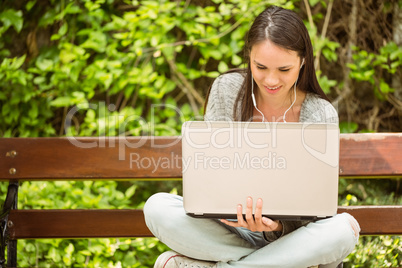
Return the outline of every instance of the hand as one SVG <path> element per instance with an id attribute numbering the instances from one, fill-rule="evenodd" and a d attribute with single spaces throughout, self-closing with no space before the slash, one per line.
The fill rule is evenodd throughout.
<path id="1" fill-rule="evenodd" d="M 276 231 L 282 231 L 282 225 L 279 220 L 274 221 L 266 217 L 262 217 L 262 210 L 263 202 L 260 197 L 257 201 L 254 217 L 253 216 L 253 201 L 251 197 L 248 197 L 246 204 L 247 205 L 246 210 L 246 219 L 243 218 L 242 206 L 240 203 L 237 208 L 237 222 L 229 221 L 221 218 L 221 222 L 233 227 L 243 227 L 248 229 L 253 232 L 257 231 L 261 232 L 265 231 L 269 232 Z"/>

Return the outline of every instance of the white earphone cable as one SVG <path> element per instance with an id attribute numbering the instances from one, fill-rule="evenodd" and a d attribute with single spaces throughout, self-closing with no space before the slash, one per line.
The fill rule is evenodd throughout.
<path id="1" fill-rule="evenodd" d="M 257 108 L 256 102 L 254 94 L 254 83 L 253 76 L 251 73 L 252 85 L 252 100 L 255 108 L 262 116 L 262 122 L 266 121 L 265 120 L 264 114 Z"/>
<path id="2" fill-rule="evenodd" d="M 287 123 L 286 122 L 286 113 L 292 108 L 296 101 L 296 85 L 298 80 L 298 76 L 297 78 L 294 86 L 294 99 L 290 107 L 284 112 L 283 117 L 283 122 Z"/>

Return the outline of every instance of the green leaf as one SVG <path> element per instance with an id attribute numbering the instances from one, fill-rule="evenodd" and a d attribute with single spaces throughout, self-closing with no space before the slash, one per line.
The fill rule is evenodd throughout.
<path id="1" fill-rule="evenodd" d="M 49 60 L 50 59 L 38 58 L 38 60 L 36 62 L 36 66 L 42 71 L 51 71 L 53 67 L 53 61 Z"/>
<path id="2" fill-rule="evenodd" d="M 207 75 L 207 77 L 214 78 L 218 77 L 220 74 L 219 72 L 213 71 L 212 72 L 208 72 Z"/>
<path id="3" fill-rule="evenodd" d="M 218 66 L 218 69 L 220 73 L 224 73 L 225 72 L 229 69 L 227 65 L 224 61 L 221 61 Z"/>
<path id="4" fill-rule="evenodd" d="M 65 252 L 70 255 L 74 252 L 74 245 L 70 243 L 65 249 Z"/>
<path id="5" fill-rule="evenodd" d="M 181 110 L 182 114 L 186 115 L 190 115 L 192 114 L 192 110 L 190 105 L 187 103 L 183 105 L 180 110 Z"/>
<path id="6" fill-rule="evenodd" d="M 9 104 L 10 103 L 5 103 L 2 108 L 2 116 L 6 117 L 9 113 L 11 109 L 11 108 Z"/>
<path id="7" fill-rule="evenodd" d="M 339 125 L 341 134 L 342 133 L 352 133 L 356 132 L 358 128 L 358 124 L 354 122 L 340 122 Z"/>
<path id="8" fill-rule="evenodd" d="M 109 88 L 111 85 L 113 81 L 113 75 L 110 73 L 102 72 L 100 72 L 95 76 L 104 84 L 105 88 Z"/>
<path id="9" fill-rule="evenodd" d="M 38 114 L 38 104 L 36 102 L 32 102 L 31 108 L 28 113 L 31 118 L 33 119 L 37 118 Z"/>
<path id="10" fill-rule="evenodd" d="M 52 41 L 58 40 L 62 37 L 58 34 L 53 34 L 50 39 Z"/>
<path id="11" fill-rule="evenodd" d="M 135 264 L 136 260 L 135 259 L 134 254 L 133 252 L 129 252 L 124 256 L 123 265 L 125 267 L 129 267 Z"/>
<path id="12" fill-rule="evenodd" d="M 99 31 L 92 31 L 89 33 L 89 37 L 82 45 L 81 43 L 80 47 L 85 48 L 90 48 L 96 51 L 101 53 L 104 52 L 107 44 L 107 39 L 105 34 Z"/>
<path id="13" fill-rule="evenodd" d="M 60 36 L 64 36 L 67 32 L 68 28 L 68 25 L 65 21 L 62 26 L 60 28 L 58 32 L 58 33 Z"/>
<path id="14" fill-rule="evenodd" d="M 25 6 L 26 10 L 29 11 L 30 11 L 35 4 L 36 4 L 36 0 L 32 0 L 34 1 L 29 1 Z"/>
<path id="15" fill-rule="evenodd" d="M 232 65 L 238 66 L 239 65 L 242 63 L 242 58 L 237 55 L 233 55 L 232 58 L 232 62 L 231 60 Z"/>
<path id="16" fill-rule="evenodd" d="M 238 40 L 243 39 L 244 35 L 244 29 L 243 29 L 240 27 L 236 29 L 231 35 L 231 39 L 234 40 Z"/>
<path id="17" fill-rule="evenodd" d="M 75 256 L 75 258 L 78 264 L 79 263 L 84 263 L 86 259 L 84 255 L 78 254 Z"/>
<path id="18" fill-rule="evenodd" d="M 82 11 L 80 7 L 73 2 L 71 3 L 69 3 L 66 8 L 65 7 L 64 13 L 69 14 L 74 14 L 81 13 Z"/>
<path id="19" fill-rule="evenodd" d="M 18 58 L 15 58 L 13 59 L 12 68 L 15 70 L 19 69 L 25 61 L 26 57 L 26 55 L 24 55 Z"/>
<path id="20" fill-rule="evenodd" d="M 47 257 L 48 258 L 52 260 L 56 263 L 60 263 L 61 259 L 60 255 L 58 253 L 56 248 L 52 247 L 49 251 Z"/>
<path id="21" fill-rule="evenodd" d="M 9 9 L 0 13 L 0 21 L 2 21 L 5 27 L 8 28 L 11 26 L 13 26 L 15 30 L 19 33 L 22 29 L 23 25 L 22 11 L 17 11 L 13 9 Z"/>
<path id="22" fill-rule="evenodd" d="M 133 185 L 127 189 L 125 193 L 126 198 L 128 199 L 132 197 L 135 193 L 137 186 L 135 185 Z"/>
<path id="23" fill-rule="evenodd" d="M 26 245 L 25 250 L 28 252 L 35 252 L 36 248 L 35 247 L 32 243 L 30 243 Z"/>
<path id="24" fill-rule="evenodd" d="M 55 9 L 49 9 L 45 14 L 40 17 L 39 21 L 38 26 L 46 26 L 54 23 L 54 22 L 57 18 L 57 13 Z"/>
<path id="25" fill-rule="evenodd" d="M 119 245 L 119 249 L 123 251 L 127 251 L 128 250 L 130 246 L 128 244 L 122 243 Z"/>
<path id="26" fill-rule="evenodd" d="M 391 64 L 391 70 L 394 71 L 395 70 L 396 72 L 397 66 L 398 68 L 401 64 L 401 63 L 397 61 L 392 63 Z"/>
<path id="27" fill-rule="evenodd" d="M 380 89 L 382 93 L 387 94 L 395 91 L 394 90 L 394 89 L 389 86 L 386 82 L 382 80 L 380 83 Z"/>
<path id="28" fill-rule="evenodd" d="M 72 101 L 71 97 L 65 96 L 61 97 L 59 97 L 55 99 L 50 102 L 50 105 L 56 107 L 64 107 L 69 106 L 72 102 Z"/>
<path id="29" fill-rule="evenodd" d="M 12 131 L 13 130 L 9 129 L 5 131 L 3 137 L 7 138 L 12 137 Z"/>
<path id="30" fill-rule="evenodd" d="M 347 68 L 348 66 L 351 70 L 355 71 L 359 69 L 358 68 L 357 65 L 351 63 L 347 63 Z"/>
<path id="31" fill-rule="evenodd" d="M 209 52 L 209 55 L 216 60 L 221 60 L 222 58 L 222 54 L 221 52 L 216 50 L 213 50 Z"/>

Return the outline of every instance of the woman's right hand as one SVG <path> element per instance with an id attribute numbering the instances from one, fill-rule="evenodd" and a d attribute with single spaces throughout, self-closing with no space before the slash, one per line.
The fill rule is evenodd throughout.
<path id="1" fill-rule="evenodd" d="M 257 201 L 254 216 L 253 215 L 253 201 L 251 197 L 248 197 L 246 203 L 246 211 L 245 220 L 243 217 L 243 211 L 241 203 L 237 207 L 237 222 L 232 221 L 228 221 L 224 219 L 221 220 L 221 222 L 230 226 L 235 227 L 243 227 L 249 229 L 250 231 L 257 232 L 255 231 L 263 232 L 282 231 L 282 225 L 279 220 L 275 221 L 266 217 L 262 217 L 262 211 L 263 201 L 260 197 Z"/>

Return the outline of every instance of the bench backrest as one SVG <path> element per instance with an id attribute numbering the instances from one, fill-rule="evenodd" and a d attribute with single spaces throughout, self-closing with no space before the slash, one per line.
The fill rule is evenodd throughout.
<path id="1" fill-rule="evenodd" d="M 101 179 L 135 179 L 150 178 L 154 179 L 165 178 L 181 178 L 181 137 L 106 137 L 104 138 L 0 138 L 0 180 L 30 180 L 61 180 L 82 179 L 86 180 Z M 341 134 L 340 151 L 340 177 L 357 178 L 393 178 L 402 177 L 402 134 L 377 134 Z"/>
<path id="2" fill-rule="evenodd" d="M 66 180 L 101 180 L 166 179 L 181 178 L 181 137 L 102 137 L 93 138 L 0 138 L 0 180 L 5 181 Z M 59 238 L 152 236 L 144 223 L 142 210 L 12 210 L 9 219 L 10 239 L 29 238 Z M 340 177 L 349 178 L 402 178 L 402 134 L 377 134 L 341 134 L 340 153 Z M 402 206 L 356 206 L 354 207 L 340 207 L 338 212 L 347 211 L 354 215 L 361 224 L 363 234 L 402 234 Z"/>

